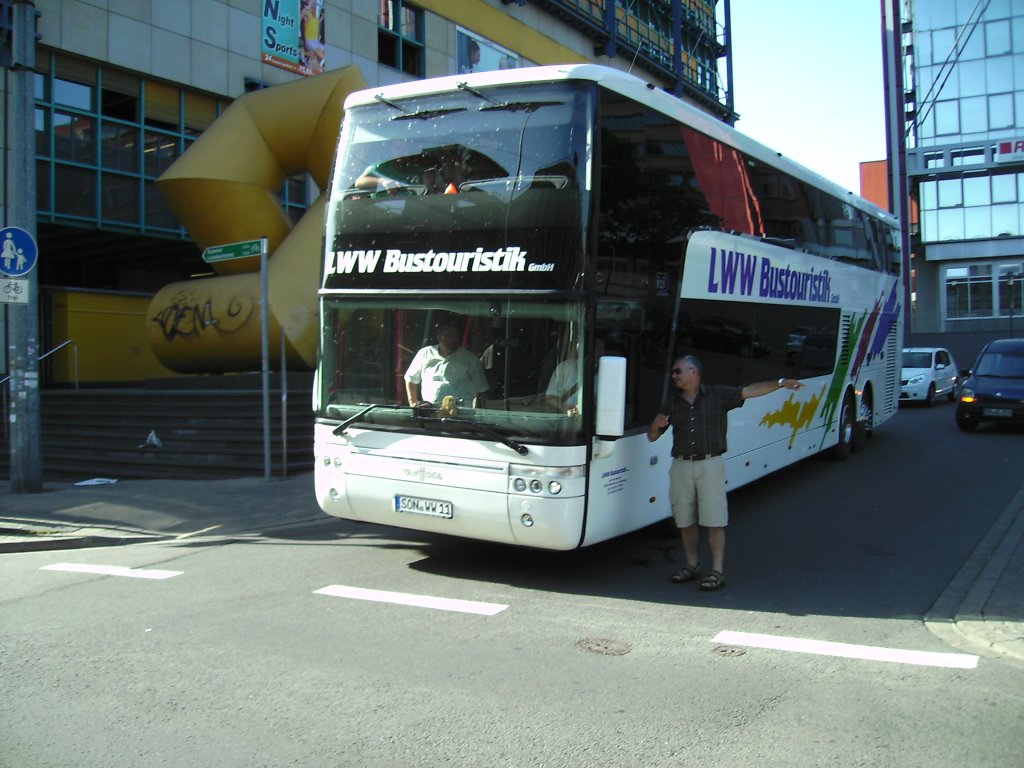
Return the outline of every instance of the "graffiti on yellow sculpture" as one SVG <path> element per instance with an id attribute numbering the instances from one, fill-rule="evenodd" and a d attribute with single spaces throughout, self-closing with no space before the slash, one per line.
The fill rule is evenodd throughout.
<path id="1" fill-rule="evenodd" d="M 324 200 L 341 124 L 343 99 L 351 92 L 367 86 L 359 68 L 352 66 L 246 94 L 233 103 L 155 183 L 200 249 L 227 243 L 268 238 L 270 256 L 268 262 L 270 338 L 277 341 L 283 334 L 288 366 L 315 366 L 318 336 L 317 289 L 319 285 Z M 257 370 L 261 365 L 260 290 L 259 259 L 255 257 L 216 262 L 212 268 L 219 276 L 167 285 L 151 300 L 146 333 L 156 357 L 169 368 L 182 373 Z M 293 228 L 275 194 L 287 177 L 307 171 L 323 193 Z"/>
<path id="2" fill-rule="evenodd" d="M 254 302 L 245 293 L 232 296 L 221 290 L 215 294 L 195 288 L 183 288 L 170 298 L 170 302 L 156 311 L 153 320 L 161 328 L 164 338 L 170 342 L 178 338 L 197 338 L 208 328 L 220 334 L 235 332 L 249 321 L 254 311 Z"/>

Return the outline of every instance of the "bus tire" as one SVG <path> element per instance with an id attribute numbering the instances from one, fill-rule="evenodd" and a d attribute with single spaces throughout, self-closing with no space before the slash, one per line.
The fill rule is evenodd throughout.
<path id="1" fill-rule="evenodd" d="M 856 452 L 861 450 L 865 447 L 867 438 L 873 437 L 872 425 L 874 420 L 874 415 L 870 389 L 866 389 L 863 394 L 858 418 L 855 423 L 852 441 L 852 450 Z"/>
<path id="2" fill-rule="evenodd" d="M 838 434 L 836 443 L 832 450 L 832 458 L 836 461 L 843 461 L 849 456 L 852 449 L 853 437 L 855 424 L 853 399 L 848 393 L 843 399 L 837 426 Z"/>

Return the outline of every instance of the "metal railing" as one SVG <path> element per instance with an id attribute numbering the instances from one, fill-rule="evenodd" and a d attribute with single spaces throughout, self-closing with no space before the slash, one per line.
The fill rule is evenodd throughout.
<path id="1" fill-rule="evenodd" d="M 38 361 L 41 362 L 46 358 L 66 347 L 71 346 L 72 348 L 73 371 L 74 377 L 74 385 L 75 391 L 79 389 L 78 347 L 74 340 L 67 340 L 39 356 Z"/>
<path id="2" fill-rule="evenodd" d="M 48 357 L 68 346 L 72 347 L 72 354 L 74 381 L 74 387 L 77 392 L 79 387 L 78 346 L 74 340 L 66 340 L 52 349 L 44 353 L 37 358 L 37 362 L 41 362 Z M 2 400 L 3 428 L 3 437 L 5 440 L 9 439 L 8 428 L 8 395 L 9 387 L 2 386 L 11 380 L 13 375 L 10 374 L 0 379 L 0 400 Z"/>
<path id="3" fill-rule="evenodd" d="M 74 381 L 74 388 L 77 390 L 79 386 L 78 351 L 77 343 L 73 340 L 66 340 L 52 349 L 44 353 L 37 358 L 37 362 L 41 362 L 48 357 L 66 347 L 71 346 L 72 350 Z M 0 379 L 0 385 L 7 383 L 11 378 L 11 374 Z"/>

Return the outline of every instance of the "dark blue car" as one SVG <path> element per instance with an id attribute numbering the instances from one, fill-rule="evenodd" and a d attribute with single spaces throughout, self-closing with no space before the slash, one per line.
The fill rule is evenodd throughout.
<path id="1" fill-rule="evenodd" d="M 982 351 L 961 388 L 956 414 L 956 422 L 960 429 L 971 432 L 983 421 L 1024 424 L 1024 339 L 1002 339 L 989 342 Z"/>

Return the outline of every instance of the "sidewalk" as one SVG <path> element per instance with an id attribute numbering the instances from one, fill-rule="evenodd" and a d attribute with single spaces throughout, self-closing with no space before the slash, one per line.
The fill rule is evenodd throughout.
<path id="1" fill-rule="evenodd" d="M 1024 662 L 1024 487 L 1011 501 L 925 618 L 926 624 L 935 635 L 961 650 L 983 656 L 1009 658 Z"/>
<path id="2" fill-rule="evenodd" d="M 313 495 L 313 474 L 306 473 L 283 480 L 250 478 L 204 481 L 158 480 L 129 480 L 97 485 L 46 484 L 41 494 L 11 494 L 7 482 L 0 483 L 0 553 L 106 546 L 203 535 L 228 537 L 260 535 L 298 527 L 329 524 L 333 520 L 319 509 Z M 992 658 L 1010 658 L 1024 663 L 1024 491 L 1022 487 L 924 619 L 929 629 L 944 641 L 962 651 Z"/>
<path id="3" fill-rule="evenodd" d="M 171 480 L 125 480 L 110 484 L 85 485 L 45 483 L 43 493 L 10 494 L 8 482 L 0 482 L 0 553 L 103 546 L 166 539 L 184 538 L 198 534 L 222 536 L 253 535 L 307 525 L 328 523 L 334 520 L 321 511 L 314 498 L 312 472 L 285 479 L 246 478 L 193 481 Z"/>

